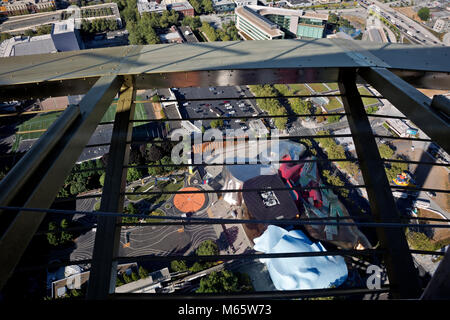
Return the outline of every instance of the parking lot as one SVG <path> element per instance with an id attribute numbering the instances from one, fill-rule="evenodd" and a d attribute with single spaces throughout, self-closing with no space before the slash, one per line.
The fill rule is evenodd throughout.
<path id="1" fill-rule="evenodd" d="M 252 101 L 245 98 L 253 96 L 249 91 L 246 86 L 230 86 L 228 87 L 192 88 L 182 88 L 173 90 L 180 102 L 179 104 L 180 112 L 184 118 L 223 117 L 249 117 L 258 115 L 262 112 L 256 105 L 254 100 Z M 232 119 L 228 120 L 224 120 L 224 125 L 218 129 L 239 129 L 248 130 L 248 124 L 246 119 Z M 181 101 L 181 99 L 203 99 L 201 98 L 214 99 L 219 99 L 212 101 L 208 100 L 200 101 L 188 101 L 190 102 Z M 202 120 L 202 124 L 205 129 L 211 128 L 211 120 Z M 243 98 L 239 100 L 229 100 L 229 98 Z"/>

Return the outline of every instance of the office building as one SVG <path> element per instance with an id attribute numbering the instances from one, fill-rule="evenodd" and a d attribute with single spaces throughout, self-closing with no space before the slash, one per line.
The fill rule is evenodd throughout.
<path id="1" fill-rule="evenodd" d="M 263 40 L 284 39 L 284 32 L 280 30 L 277 24 L 258 14 L 258 13 L 246 6 L 242 6 L 235 9 L 236 19 L 236 26 L 239 31 L 239 33 L 244 39 L 249 40 Z"/>
<path id="2" fill-rule="evenodd" d="M 316 39 L 325 37 L 328 15 L 312 12 L 308 12 L 301 10 L 295 10 L 271 7 L 259 6 L 248 6 L 246 10 L 238 8 L 235 11 L 238 20 L 242 20 L 242 23 L 237 24 L 238 29 L 249 36 L 252 39 L 256 40 L 265 36 L 265 39 L 275 39 L 284 38 L 286 34 L 288 36 L 303 39 Z M 278 27 L 273 27 L 273 23 Z M 275 35 L 270 37 L 271 33 Z M 282 32 L 282 36 L 278 35 Z M 258 34 L 258 31 L 263 34 Z"/>

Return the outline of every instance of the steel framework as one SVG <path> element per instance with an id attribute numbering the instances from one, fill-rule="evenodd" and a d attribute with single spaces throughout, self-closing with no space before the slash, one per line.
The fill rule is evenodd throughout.
<path id="1" fill-rule="evenodd" d="M 0 62 L 0 96 L 5 100 L 79 94 L 86 94 L 79 105 L 68 107 L 57 120 L 0 183 L 0 289 L 6 284 L 56 196 L 65 179 L 115 96 L 119 94 L 118 104 L 110 148 L 111 157 L 107 167 L 100 211 L 122 213 L 130 142 L 134 141 L 131 136 L 136 90 L 152 88 L 222 86 L 260 84 L 338 82 L 358 159 L 364 179 L 372 213 L 381 245 L 379 252 L 385 260 L 390 284 L 389 290 L 395 298 L 419 298 L 422 292 L 404 233 L 404 226 L 385 227 L 382 223 L 401 223 L 378 149 L 356 83 L 364 81 L 370 84 L 446 151 L 450 153 L 449 126 L 450 101 L 441 95 L 430 99 L 414 87 L 450 90 L 450 48 L 389 44 L 378 44 L 335 39 L 323 39 L 311 41 L 290 40 L 200 43 L 117 47 L 21 57 L 3 58 Z M 120 215 L 99 215 L 87 298 L 92 299 L 106 299 L 114 293 L 116 264 L 124 259 L 117 256 L 121 222 Z M 314 292 L 287 292 L 284 297 L 325 296 L 326 291 Z M 329 290 L 328 294 L 346 294 L 340 290 Z M 424 297 L 432 297 L 430 284 Z M 272 297 L 275 293 L 262 293 L 257 296 Z M 188 222 L 179 220 L 173 222 L 181 224 Z M 220 256 L 209 259 L 221 260 Z M 447 254 L 443 261 L 450 259 Z"/>

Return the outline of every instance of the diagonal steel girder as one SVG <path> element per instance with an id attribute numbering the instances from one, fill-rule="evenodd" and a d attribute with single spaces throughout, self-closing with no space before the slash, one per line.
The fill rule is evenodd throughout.
<path id="1" fill-rule="evenodd" d="M 400 217 L 388 181 L 378 148 L 361 98 L 355 82 L 356 70 L 346 70 L 340 74 L 339 88 L 341 92 L 345 111 L 348 115 L 347 119 L 350 127 L 360 167 L 366 187 L 372 214 L 377 222 L 400 222 Z M 395 298 L 418 298 L 420 294 L 420 287 L 416 270 L 408 246 L 403 228 L 377 228 L 376 232 L 382 248 L 386 253 L 384 257 L 392 293 Z"/>
<path id="2" fill-rule="evenodd" d="M 361 77 L 371 85 L 395 106 L 401 112 L 407 117 L 433 140 L 443 148 L 446 152 L 450 153 L 450 125 L 448 119 L 450 107 L 450 100 L 442 96 L 437 96 L 432 100 L 419 91 L 414 87 L 393 73 L 384 68 L 373 67 L 371 68 L 361 68 L 358 73 Z"/>
<path id="3" fill-rule="evenodd" d="M 134 77 L 130 76 L 125 76 L 125 81 L 120 93 L 115 117 L 108 162 L 105 175 L 105 180 L 100 207 L 100 211 L 111 212 L 122 212 L 124 203 L 124 195 L 126 184 L 127 167 L 129 158 L 130 146 L 126 143 L 131 139 L 133 124 L 129 121 L 134 119 L 134 116 L 136 92 L 134 84 Z M 118 253 L 118 249 L 120 242 L 120 229 L 121 217 L 113 217 L 99 216 L 98 220 L 90 275 L 87 296 L 88 299 L 106 299 L 110 293 L 114 293 L 116 283 L 117 269 L 117 262 L 115 259 Z"/>
<path id="4" fill-rule="evenodd" d="M 122 83 L 122 77 L 114 75 L 101 77 L 92 87 L 82 100 L 78 106 L 71 106 L 64 112 L 0 183 L 0 205 L 5 206 L 13 206 L 31 208 L 49 208 L 72 168 L 113 99 L 119 90 Z M 14 270 L 39 226 L 45 217 L 45 213 L 39 212 L 21 212 L 3 211 L 0 215 L 2 228 L 0 238 L 0 290 L 4 286 Z"/>

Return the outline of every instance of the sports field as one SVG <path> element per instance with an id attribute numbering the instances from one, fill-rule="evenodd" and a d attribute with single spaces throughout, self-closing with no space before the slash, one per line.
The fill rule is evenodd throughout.
<path id="1" fill-rule="evenodd" d="M 62 110 L 57 112 L 53 112 L 38 114 L 32 118 L 22 123 L 17 129 L 16 136 L 16 140 L 12 148 L 13 151 L 16 151 L 19 146 L 20 141 L 24 140 L 37 139 L 44 134 L 46 129 L 48 129 L 51 125 L 62 113 Z M 108 109 L 100 122 L 105 122 L 114 121 L 117 105 L 117 101 L 114 101 Z M 134 119 L 137 120 L 148 119 L 147 112 L 145 111 L 144 104 L 140 103 L 136 103 L 135 115 Z M 132 125 L 137 126 L 142 125 L 142 123 L 135 123 Z M 137 100 L 142 100 L 142 97 L 137 97 Z"/>
<path id="2" fill-rule="evenodd" d="M 116 101 L 111 104 L 111 105 L 106 112 L 101 121 L 102 122 L 109 122 L 114 121 L 117 105 L 117 101 Z M 144 104 L 142 103 L 136 103 L 135 108 L 135 114 L 134 118 L 135 120 L 139 120 L 148 119 L 147 113 L 145 110 Z M 133 126 L 137 126 L 142 125 L 142 123 L 134 123 Z M 143 99 L 140 97 L 136 97 L 137 102 Z"/>

